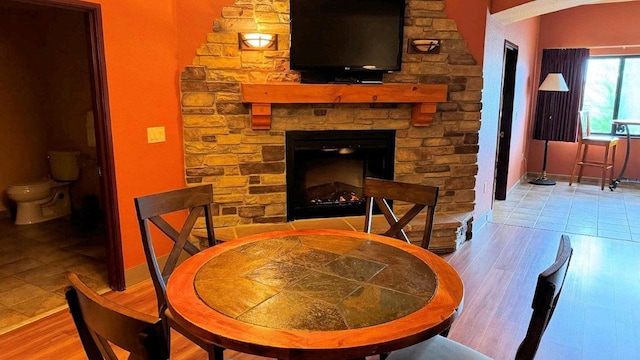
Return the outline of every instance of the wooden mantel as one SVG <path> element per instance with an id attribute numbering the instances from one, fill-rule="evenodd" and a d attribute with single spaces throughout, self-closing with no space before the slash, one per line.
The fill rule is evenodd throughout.
<path id="1" fill-rule="evenodd" d="M 271 126 L 271 104 L 317 103 L 321 104 L 340 103 L 412 103 L 412 126 L 426 126 L 430 124 L 436 111 L 437 102 L 447 102 L 447 84 L 384 84 L 380 85 L 340 84 L 309 84 L 287 83 L 272 83 L 268 84 L 241 84 L 242 102 L 251 104 L 251 114 L 252 130 L 268 130 Z"/>

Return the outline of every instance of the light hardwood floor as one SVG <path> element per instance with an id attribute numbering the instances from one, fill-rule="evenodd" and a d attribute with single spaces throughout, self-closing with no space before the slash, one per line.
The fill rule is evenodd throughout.
<path id="1" fill-rule="evenodd" d="M 537 359 L 640 359 L 640 311 L 636 305 L 640 300 L 640 243 L 593 236 L 570 234 L 574 252 L 567 279 L 558 307 L 540 346 Z M 519 343 L 524 336 L 531 312 L 531 301 L 538 273 L 553 261 L 561 232 L 500 224 L 490 224 L 475 232 L 473 239 L 467 242 L 457 252 L 444 256 L 459 272 L 465 283 L 465 303 L 461 316 L 456 319 L 449 336 L 496 359 L 512 359 Z M 0 359 L 85 359 L 84 354 L 67 310 L 23 327 L 0 337 Z M 145 312 L 153 313 L 155 305 L 151 284 L 147 282 L 120 293 L 108 293 L 109 298 Z M 172 345 L 172 359 L 205 359 L 205 354 L 175 333 Z M 225 357 L 239 360 L 261 359 L 253 356 L 225 351 Z"/>

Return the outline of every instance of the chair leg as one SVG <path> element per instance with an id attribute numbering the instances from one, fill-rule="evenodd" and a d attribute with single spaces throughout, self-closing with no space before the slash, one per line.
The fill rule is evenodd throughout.
<path id="1" fill-rule="evenodd" d="M 574 181 L 576 171 L 579 165 L 578 166 L 580 159 L 580 155 L 582 148 L 582 143 L 579 139 L 576 155 L 573 166 L 570 178 L 569 185 L 570 187 L 573 183 L 573 179 Z"/>
<path id="2" fill-rule="evenodd" d="M 586 162 L 589 146 L 590 145 L 586 144 L 584 146 L 583 154 L 581 162 L 582 163 Z M 583 165 L 580 165 L 580 169 L 579 169 L 577 182 L 580 183 L 582 178 L 584 167 Z"/>
<path id="3" fill-rule="evenodd" d="M 609 183 L 613 182 L 614 180 L 613 175 L 614 177 L 615 160 L 617 148 L 617 144 L 614 144 L 612 147 L 611 162 L 611 166 L 609 179 Z"/>
<path id="4" fill-rule="evenodd" d="M 213 347 L 213 351 L 212 352 L 210 348 L 209 350 L 208 348 L 209 352 L 208 356 L 209 360 L 224 360 L 224 354 L 223 356 L 224 348 L 214 345 Z"/>
<path id="5" fill-rule="evenodd" d="M 602 166 L 601 183 L 601 190 L 604 190 L 604 187 L 606 179 L 606 175 L 608 168 L 608 163 L 609 155 L 610 145 L 606 145 L 604 153 L 604 157 Z"/>

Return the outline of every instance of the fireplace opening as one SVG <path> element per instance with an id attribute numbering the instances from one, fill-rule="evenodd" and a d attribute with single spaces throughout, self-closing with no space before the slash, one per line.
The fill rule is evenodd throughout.
<path id="1" fill-rule="evenodd" d="M 395 140 L 395 130 L 331 131 L 291 131 L 286 133 L 287 218 L 289 221 L 298 219 L 360 215 L 365 214 L 365 201 L 363 195 L 364 177 L 374 177 L 393 180 Z"/>

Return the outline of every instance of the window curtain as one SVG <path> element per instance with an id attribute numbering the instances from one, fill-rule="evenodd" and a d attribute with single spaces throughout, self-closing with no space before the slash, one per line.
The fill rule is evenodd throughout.
<path id="1" fill-rule="evenodd" d="M 549 73 L 562 73 L 569 89 L 569 92 L 539 91 L 538 94 L 533 135 L 533 139 L 555 141 L 576 142 L 578 129 L 579 113 L 586 75 L 586 69 L 589 53 L 589 49 L 543 49 L 539 86 Z"/>

